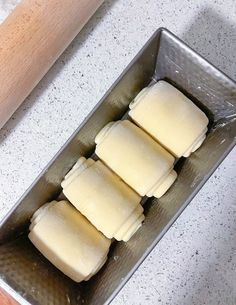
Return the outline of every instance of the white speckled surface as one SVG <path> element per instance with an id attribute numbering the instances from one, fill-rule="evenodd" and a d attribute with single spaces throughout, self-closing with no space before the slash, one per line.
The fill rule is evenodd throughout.
<path id="1" fill-rule="evenodd" d="M 9 122 L 0 132 L 0 218 L 4 215 L 37 176 L 42 169 L 68 138 L 151 35 L 158 27 L 165 26 L 179 36 L 233 78 L 236 79 L 236 7 L 235 0 L 167 0 L 163 1 L 149 0 L 108 0 L 74 41 Z M 165 304 L 179 304 L 236 305 L 236 149 L 234 149 L 164 237 L 112 303 L 112 305 Z M 18 0 L 0 0 L 0 20 L 4 19 Z"/>

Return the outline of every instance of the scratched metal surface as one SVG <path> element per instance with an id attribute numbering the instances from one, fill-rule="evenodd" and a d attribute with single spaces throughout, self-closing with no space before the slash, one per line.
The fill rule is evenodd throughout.
<path id="1" fill-rule="evenodd" d="M 0 275 L 5 282 L 32 304 L 42 305 L 46 304 L 61 305 L 71 304 L 76 305 L 84 304 L 93 305 L 108 304 L 125 283 L 140 264 L 169 228 L 235 144 L 236 128 L 236 84 L 190 49 L 177 38 L 166 30 L 160 29 L 155 33 L 90 115 L 63 147 L 29 190 L 10 212 L 0 225 Z M 121 118 L 126 112 L 130 102 L 143 87 L 159 79 L 165 79 L 172 83 L 192 99 L 197 105 L 203 109 L 210 119 L 210 129 L 203 146 L 187 160 L 180 159 L 175 166 L 179 175 L 175 184 L 161 200 L 150 199 L 144 203 L 146 218 L 143 226 L 128 243 L 113 243 L 108 261 L 101 271 L 88 282 L 81 284 L 76 284 L 62 274 L 44 258 L 29 242 L 26 235 L 29 219 L 37 208 L 47 201 L 57 197 L 61 193 L 60 183 L 63 177 L 80 155 L 90 156 L 94 151 L 94 136 L 107 122 Z"/>

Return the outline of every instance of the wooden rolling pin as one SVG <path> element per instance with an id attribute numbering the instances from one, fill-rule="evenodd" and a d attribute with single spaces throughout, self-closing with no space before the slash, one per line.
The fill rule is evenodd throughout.
<path id="1" fill-rule="evenodd" d="M 17 302 L 8 294 L 2 289 L 0 287 L 0 304 L 3 305 L 19 305 L 19 303 Z"/>
<path id="2" fill-rule="evenodd" d="M 23 0 L 0 26 L 0 128 L 2 127 L 45 74 L 86 23 L 104 0 Z"/>

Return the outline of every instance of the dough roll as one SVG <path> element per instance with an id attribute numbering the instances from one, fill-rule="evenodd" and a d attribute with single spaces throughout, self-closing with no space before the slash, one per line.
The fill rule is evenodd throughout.
<path id="1" fill-rule="evenodd" d="M 194 103 L 178 90 L 175 87 L 164 81 L 158 81 L 155 85 L 145 88 L 141 91 L 130 105 L 129 115 L 134 121 L 136 123 L 146 131 L 176 157 L 188 157 L 189 155 L 200 147 L 206 137 L 207 127 L 209 121 L 207 117 Z"/>
<path id="2" fill-rule="evenodd" d="M 97 272 L 103 265 L 105 263 L 111 242 L 91 225 L 85 217 L 80 214 L 77 210 L 66 201 L 61 201 L 59 202 L 53 201 L 46 204 L 36 211 L 31 220 L 29 238 L 36 248 L 53 264 L 66 275 L 76 282 L 87 280 Z"/>
<path id="3" fill-rule="evenodd" d="M 118 240 L 128 241 L 132 235 L 136 232 L 141 225 L 144 218 L 142 205 L 140 205 L 141 197 L 100 161 L 95 161 L 91 159 L 86 159 L 82 156 L 72 169 L 66 176 L 63 182 L 62 181 L 63 192 L 68 199 L 90 222 L 108 238 L 114 238 Z"/>
<path id="4" fill-rule="evenodd" d="M 147 134 L 128 120 L 111 122 L 102 129 L 96 137 L 95 141 L 97 145 L 96 148 L 95 153 L 116 173 L 141 196 L 154 196 L 158 198 L 162 196 L 169 188 L 175 180 L 177 176 L 176 172 L 173 169 L 174 157 L 169 153 Z"/>

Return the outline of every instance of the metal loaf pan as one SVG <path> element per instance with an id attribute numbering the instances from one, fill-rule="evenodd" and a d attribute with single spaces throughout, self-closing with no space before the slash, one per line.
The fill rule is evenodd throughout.
<path id="1" fill-rule="evenodd" d="M 76 131 L 22 198 L 9 213 L 0 225 L 0 274 L 4 282 L 31 304 L 44 305 L 64 305 L 68 304 L 75 305 L 85 304 L 94 305 L 108 304 L 158 242 L 233 147 L 235 143 L 236 127 L 236 83 L 229 78 L 197 54 L 167 30 L 159 28 L 95 108 L 85 121 Z M 145 204 L 146 219 L 143 226 L 128 243 L 116 243 L 112 245 L 108 261 L 99 273 L 88 282 L 80 284 L 76 284 L 61 273 L 44 258 L 32 245 L 27 238 L 27 230 L 30 218 L 35 210 L 46 202 L 56 198 L 61 192 L 60 182 L 64 176 L 81 155 L 90 156 L 94 150 L 94 139 L 99 130 L 110 121 L 120 119 L 127 111 L 128 105 L 142 88 L 159 79 L 165 79 L 177 87 L 195 102 L 208 116 L 210 120 L 208 136 L 202 147 L 187 159 L 180 159 L 175 166 L 179 176 L 173 187 L 159 200 L 151 198 Z"/>

